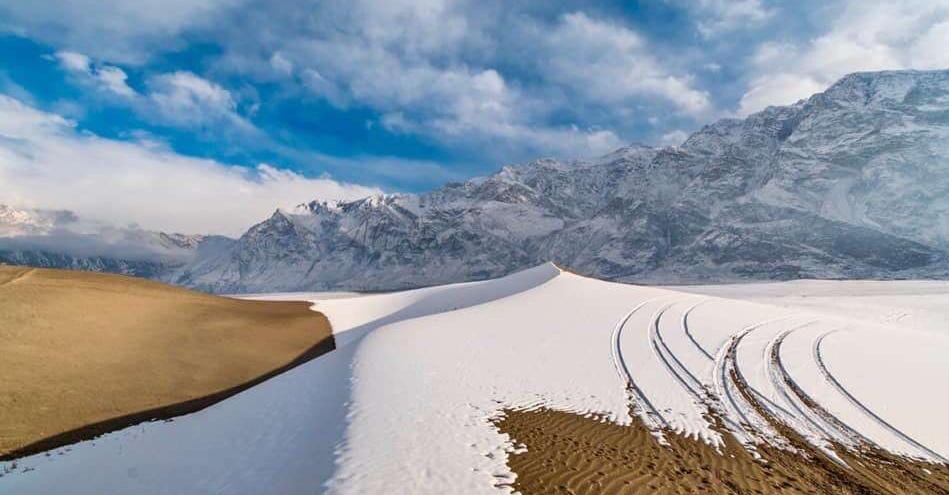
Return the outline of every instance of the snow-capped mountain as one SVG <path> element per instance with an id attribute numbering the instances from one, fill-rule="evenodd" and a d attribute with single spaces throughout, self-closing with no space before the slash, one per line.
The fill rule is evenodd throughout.
<path id="1" fill-rule="evenodd" d="M 17 209 L 0 203 L 0 237 L 7 237 L 31 235 L 44 235 L 58 226 L 75 221 L 75 215 L 68 211 L 51 210 Z"/>
<path id="2" fill-rule="evenodd" d="M 95 222 L 81 221 L 73 212 L 62 210 L 22 209 L 0 204 L 0 263 L 106 272 L 156 278 L 194 260 L 208 251 L 226 248 L 232 240 L 217 236 L 189 235 L 149 231 L 133 227 L 120 228 Z"/>
<path id="3" fill-rule="evenodd" d="M 493 277 L 550 260 L 583 274 L 620 281 L 687 281 L 740 279 L 927 277 L 945 276 L 949 245 L 949 70 L 860 73 L 847 76 L 826 91 L 790 106 L 769 108 L 744 119 L 724 119 L 695 132 L 682 146 L 669 148 L 627 147 L 595 160 L 559 161 L 545 158 L 522 166 L 506 166 L 492 176 L 451 184 L 427 194 L 382 195 L 351 202 L 311 202 L 291 211 L 280 211 L 248 231 L 236 243 L 162 275 L 165 280 L 216 292 L 245 292 L 309 289 L 391 289 Z"/>

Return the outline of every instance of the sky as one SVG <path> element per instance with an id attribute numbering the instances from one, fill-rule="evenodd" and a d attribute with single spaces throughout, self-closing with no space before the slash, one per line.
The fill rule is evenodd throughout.
<path id="1" fill-rule="evenodd" d="M 352 199 L 380 192 L 419 192 L 539 157 L 593 157 L 633 142 L 659 146 L 678 145 L 701 126 L 722 118 L 742 117 L 771 105 L 789 104 L 820 91 L 847 73 L 864 70 L 949 68 L 949 0 L 837 0 L 785 2 L 758 0 L 549 1 L 487 0 L 344 1 L 274 0 L 46 0 L 39 2 L 0 2 L 0 204 L 29 208 L 69 209 L 86 218 L 159 230 L 236 235 L 277 208 L 317 199 Z"/>

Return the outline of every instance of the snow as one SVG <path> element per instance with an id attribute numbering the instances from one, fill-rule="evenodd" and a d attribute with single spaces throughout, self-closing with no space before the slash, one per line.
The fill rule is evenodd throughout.
<path id="1" fill-rule="evenodd" d="M 745 283 L 724 285 L 706 285 L 666 287 L 672 290 L 746 300 L 849 319 L 857 319 L 865 322 L 892 325 L 926 331 L 949 333 L 949 303 L 949 281 L 868 281 L 858 280 L 838 281 L 816 280 L 797 280 L 788 282 Z"/>
<path id="2" fill-rule="evenodd" d="M 330 484 L 333 493 L 496 493 L 495 485 L 513 479 L 506 465 L 507 441 L 487 422 L 502 407 L 535 407 L 541 405 L 583 413 L 594 413 L 628 423 L 627 402 L 622 381 L 611 364 L 607 336 L 621 306 L 594 288 L 578 299 L 577 282 L 570 275 L 559 277 L 536 288 L 478 306 L 387 326 L 367 336 L 355 356 L 353 406 L 340 468 Z M 587 308 L 602 305 L 598 312 L 572 311 L 569 307 Z M 405 485 L 393 485 L 391 480 L 409 477 Z M 590 341 L 602 340 L 603 346 L 589 346 Z M 607 292 L 621 292 L 607 286 Z"/>
<path id="3" fill-rule="evenodd" d="M 935 322 L 949 304 L 948 284 L 907 282 L 836 282 L 689 287 L 685 290 L 608 283 L 567 273 L 547 264 L 499 279 L 380 294 L 269 294 L 258 298 L 310 301 L 332 321 L 338 349 L 207 409 L 169 422 L 146 423 L 45 455 L 20 459 L 18 469 L 0 478 L 0 493 L 52 493 L 68 485 L 70 493 L 509 493 L 514 474 L 507 467 L 507 454 L 517 447 L 490 423 L 505 408 L 550 407 L 628 425 L 635 413 L 662 439 L 671 430 L 721 446 L 721 434 L 708 425 L 708 413 L 722 415 L 728 429 L 751 450 L 761 441 L 788 447 L 736 388 L 743 385 L 768 411 L 822 449 L 832 441 L 852 446 L 867 441 L 898 454 L 939 462 L 949 455 L 949 430 L 942 416 L 949 401 L 938 389 L 949 377 L 949 338 Z M 889 311 L 902 310 L 913 315 L 911 326 L 885 319 L 885 312 L 850 314 L 861 298 L 883 298 Z M 819 409 L 810 406 L 794 390 L 801 390 Z"/>
<path id="4" fill-rule="evenodd" d="M 51 222 L 30 211 L 25 210 L 15 209 L 6 205 L 0 204 L 0 236 L 6 237 L 24 235 L 38 231 L 48 230 L 51 226 Z"/>
<path id="5" fill-rule="evenodd" d="M 800 280 L 791 282 L 676 287 L 689 293 L 719 296 L 783 307 L 808 325 L 789 332 L 780 347 L 780 357 L 793 381 L 845 426 L 844 431 L 813 416 L 798 417 L 798 430 L 810 438 L 818 438 L 827 434 L 846 444 L 867 440 L 890 451 L 913 457 L 944 461 L 949 455 L 949 425 L 944 421 L 945 411 L 949 410 L 949 396 L 932 389 L 949 380 L 949 367 L 945 358 L 949 352 L 949 281 L 834 281 Z M 783 395 L 758 376 L 751 374 L 751 385 L 779 405 L 795 410 Z M 755 353 L 755 345 L 747 342 L 747 349 L 739 349 L 739 362 L 745 354 L 749 368 L 769 369 Z M 773 328 L 770 335 L 759 335 L 762 345 L 773 346 L 781 331 Z"/>
<path id="6" fill-rule="evenodd" d="M 795 366 L 790 373 L 809 395 L 820 398 L 823 406 L 835 417 L 873 443 L 893 452 L 915 457 L 937 459 L 949 453 L 949 430 L 943 419 L 949 405 L 945 395 L 928 389 L 949 377 L 946 372 L 945 353 L 949 346 L 949 339 L 940 335 L 909 331 L 896 333 L 877 328 L 850 327 L 832 331 L 816 328 L 789 339 L 787 349 L 782 351 Z"/>

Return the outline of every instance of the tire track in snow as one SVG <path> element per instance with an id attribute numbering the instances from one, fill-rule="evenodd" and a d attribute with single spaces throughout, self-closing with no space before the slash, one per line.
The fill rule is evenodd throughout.
<path id="1" fill-rule="evenodd" d="M 735 355 L 737 351 L 737 346 L 745 336 L 760 327 L 792 318 L 795 315 L 786 315 L 756 323 L 748 326 L 730 337 L 717 352 L 714 371 L 714 383 L 716 395 L 724 410 L 723 419 L 752 436 L 752 423 L 734 396 L 730 386 L 736 386 L 729 381 L 729 371 L 735 370 L 736 364 Z M 731 419 L 736 416 L 740 419 L 737 423 Z M 749 429 L 743 428 L 741 424 L 747 425 Z"/>
<path id="2" fill-rule="evenodd" d="M 704 348 L 695 338 L 688 324 L 688 318 L 693 310 L 700 305 L 708 301 L 707 298 L 692 305 L 684 311 L 681 322 L 685 333 L 689 339 L 703 355 L 711 361 L 714 361 L 714 357 L 707 351 Z"/>
<path id="3" fill-rule="evenodd" d="M 671 296 L 661 296 L 643 301 L 632 309 L 620 320 L 614 328 L 611 335 L 611 354 L 615 367 L 620 375 L 627 383 L 627 389 L 633 399 L 633 403 L 638 405 L 648 423 L 651 418 L 663 428 L 669 428 L 668 423 L 638 386 L 629 369 L 622 352 L 621 343 L 622 332 L 629 319 L 637 312 L 648 304 Z"/>
<path id="4" fill-rule="evenodd" d="M 843 438 L 853 443 L 888 450 L 870 439 L 838 417 L 830 412 L 810 395 L 806 393 L 799 383 L 795 381 L 788 371 L 781 356 L 780 349 L 784 339 L 782 337 L 775 345 L 772 351 L 772 357 L 776 362 L 779 371 L 787 389 L 797 397 L 797 400 L 814 413 L 807 418 L 816 426 L 812 418 L 819 418 L 830 428 L 836 430 L 837 435 L 831 434 L 826 428 L 820 429 L 827 439 L 839 441 Z M 902 432 L 893 428 L 897 431 L 890 431 L 908 443 L 943 463 L 948 462 L 943 457 L 920 444 L 916 443 L 908 436 L 901 436 Z M 819 342 L 828 335 L 840 330 L 839 328 L 823 333 L 812 345 L 812 355 L 815 359 L 815 365 L 819 367 L 813 349 L 819 348 Z M 834 388 L 849 400 L 845 391 Z M 825 452 L 834 457 L 828 449 L 822 448 Z M 821 372 L 822 377 L 829 381 L 828 377 Z M 868 409 L 864 411 L 872 415 L 872 411 Z M 888 426 L 880 424 L 888 430 Z M 853 404 L 859 408 L 858 404 Z"/>
<path id="5" fill-rule="evenodd" d="M 777 393 L 793 408 L 794 412 L 784 411 L 792 418 L 798 419 L 810 424 L 814 428 L 826 439 L 836 438 L 827 428 L 834 428 L 829 424 L 822 424 L 815 419 L 815 413 L 810 411 L 807 401 L 802 400 L 795 390 L 796 384 L 790 376 L 780 357 L 780 349 L 783 342 L 792 333 L 814 322 L 810 322 L 787 330 L 780 334 L 768 344 L 766 352 L 770 354 L 767 368 L 769 377 Z M 788 384 L 794 384 L 793 388 Z M 816 417 L 821 417 L 818 413 Z"/>
<path id="6" fill-rule="evenodd" d="M 840 330 L 840 328 L 823 333 L 814 343 L 813 348 L 813 356 L 818 367 L 821 373 L 829 384 L 830 384 L 854 406 L 881 426 L 905 442 L 911 445 L 921 451 L 944 463 L 949 463 L 949 460 L 925 446 L 894 426 L 878 415 L 849 392 L 833 375 L 826 366 L 821 353 L 821 345 L 826 337 Z"/>
<path id="7" fill-rule="evenodd" d="M 791 412 L 772 400 L 750 383 L 742 370 L 740 362 L 737 358 L 737 349 L 740 342 L 735 345 L 735 358 L 733 363 L 735 372 L 744 387 L 754 395 L 759 400 L 789 416 L 795 416 Z M 809 326 L 818 320 L 810 320 L 799 324 L 794 325 L 780 334 L 786 336 L 800 329 Z M 762 351 L 763 362 L 767 364 L 766 354 L 776 339 L 772 339 L 765 346 Z M 742 338 L 751 333 L 751 332 L 742 336 Z"/>
<path id="8" fill-rule="evenodd" d="M 683 362 L 667 341 L 664 334 L 671 330 L 662 326 L 663 318 L 669 319 L 668 311 L 681 301 L 674 300 L 663 303 L 650 318 L 647 329 L 649 348 L 673 380 L 679 385 L 700 405 L 709 406 L 715 399 L 723 408 L 722 419 L 734 429 L 754 438 L 767 433 L 759 428 L 769 420 L 757 417 L 766 411 L 758 411 L 741 396 L 739 389 L 743 388 L 771 410 L 778 420 L 790 427 L 808 425 L 813 439 L 823 438 L 830 441 L 845 439 L 871 445 L 876 445 L 859 432 L 829 412 L 803 390 L 790 375 L 780 354 L 781 345 L 789 335 L 816 322 L 811 320 L 796 324 L 775 336 L 762 349 L 768 377 L 776 392 L 786 405 L 781 404 L 766 395 L 748 381 L 737 354 L 739 348 L 746 337 L 765 326 L 799 317 L 795 313 L 754 323 L 734 334 L 719 348 L 714 357 L 698 342 L 688 325 L 689 314 L 706 300 L 700 301 L 684 310 L 681 320 L 682 330 L 700 353 L 714 362 L 713 381 L 711 388 L 700 380 Z M 655 426 L 670 428 L 668 422 L 637 383 L 624 356 L 621 342 L 624 330 L 632 316 L 648 305 L 670 297 L 663 296 L 644 300 L 622 317 L 613 329 L 611 354 L 616 370 L 627 384 L 627 389 L 636 408 L 630 411 L 644 417 Z M 813 344 L 813 357 L 822 375 L 836 390 L 862 412 L 914 448 L 942 462 L 947 460 L 887 422 L 854 397 L 828 370 L 822 356 L 820 346 L 824 338 L 840 329 L 835 329 L 821 335 Z M 828 445 L 814 445 L 837 460 Z"/>
<path id="9" fill-rule="evenodd" d="M 805 413 L 799 408 L 799 406 L 787 389 L 787 385 L 779 375 L 780 373 L 778 358 L 775 350 L 775 346 L 780 344 L 786 337 L 792 333 L 813 323 L 814 322 L 808 322 L 783 331 L 773 339 L 769 341 L 762 351 L 763 357 L 763 362 L 766 363 L 766 372 L 771 383 L 776 393 L 800 415 L 805 417 Z M 780 411 L 792 418 L 796 417 L 794 413 L 784 408 L 779 408 Z"/>
<path id="10" fill-rule="evenodd" d="M 825 443 L 827 439 L 837 438 L 813 418 L 819 418 L 833 429 L 833 425 L 823 415 L 810 413 L 804 410 L 816 411 L 809 401 L 802 396 L 796 400 L 789 395 L 784 395 L 785 399 L 799 414 L 792 414 L 785 420 L 773 412 L 769 412 L 764 404 L 758 401 L 766 398 L 754 389 L 740 372 L 737 357 L 737 350 L 742 338 L 752 332 L 754 328 L 738 336 L 729 346 L 726 359 L 731 360 L 731 381 L 725 383 L 726 388 L 729 384 L 734 385 L 750 407 L 763 421 L 766 428 L 773 429 L 771 433 L 759 429 L 758 433 L 766 434 L 764 441 L 772 444 L 779 438 L 788 436 L 776 428 L 777 423 L 781 423 L 803 437 L 806 442 L 824 454 L 829 459 L 847 469 L 847 464 L 834 451 L 832 445 Z M 780 346 L 786 336 L 814 322 L 809 321 L 781 332 L 776 339 L 771 339 L 767 345 L 772 347 L 772 355 L 777 361 L 777 367 L 773 364 L 767 366 L 769 373 L 776 369 L 780 369 L 786 383 L 774 382 L 776 392 L 785 393 L 788 388 L 797 395 L 796 385 L 792 383 L 780 360 Z M 801 433 L 800 424 L 790 420 L 798 418 L 809 423 L 820 432 L 815 440 L 813 431 Z M 756 430 L 745 431 L 753 436 Z M 733 397 L 729 397 L 733 405 L 736 405 Z M 777 406 L 770 399 L 767 403 Z"/>
<path id="11" fill-rule="evenodd" d="M 800 384 L 795 381 L 789 372 L 781 356 L 781 348 L 784 341 L 792 332 L 787 332 L 779 337 L 773 345 L 771 359 L 776 365 L 773 369 L 780 374 L 777 385 L 783 390 L 791 392 L 787 399 L 800 413 L 802 418 L 815 427 L 826 440 L 839 440 L 844 438 L 851 442 L 874 445 L 873 442 L 829 412 L 801 388 Z M 837 462 L 842 462 L 830 449 L 824 446 L 817 446 Z M 822 425 L 814 418 L 819 418 Z M 829 430 L 836 430 L 836 435 Z M 804 411 L 805 407 L 810 413 Z"/>
<path id="12" fill-rule="evenodd" d="M 671 302 L 659 310 L 650 323 L 648 336 L 654 353 L 664 365 L 667 370 L 684 389 L 688 391 L 699 404 L 704 404 L 707 400 L 708 396 L 707 391 L 701 381 L 696 378 L 675 355 L 667 345 L 661 334 L 660 326 L 660 322 L 665 312 L 676 302 Z M 674 367 L 665 354 L 675 363 Z M 686 375 L 683 376 L 680 371 Z M 688 380 L 684 377 L 687 376 Z"/>

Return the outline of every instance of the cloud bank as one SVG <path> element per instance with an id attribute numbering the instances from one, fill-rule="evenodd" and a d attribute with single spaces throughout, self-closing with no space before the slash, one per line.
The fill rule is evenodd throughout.
<path id="1" fill-rule="evenodd" d="M 229 9 L 240 6 L 244 0 L 135 0 L 45 0 L 33 2 L 4 2 L 0 7 L 0 29 L 80 52 L 122 63 L 143 63 L 156 51 L 160 51 L 179 46 L 174 40 L 185 31 L 206 26 Z"/>
<path id="2" fill-rule="evenodd" d="M 14 206 L 71 210 L 84 218 L 105 221 L 120 225 L 137 224 L 143 228 L 173 232 L 237 235 L 272 212 L 276 207 L 288 207 L 315 199 L 352 199 L 375 193 L 378 189 L 337 182 L 328 177 L 310 178 L 266 164 L 260 164 L 252 169 L 181 155 L 152 142 L 110 140 L 77 130 L 73 124 L 60 116 L 36 109 L 8 96 L 0 95 L 0 199 Z"/>
<path id="3" fill-rule="evenodd" d="M 250 9 L 218 36 L 226 50 L 214 68 L 219 71 L 297 88 L 309 98 L 322 99 L 338 109 L 368 108 L 380 115 L 377 123 L 394 134 L 410 135 L 447 148 L 478 152 L 492 160 L 524 159 L 536 156 L 591 156 L 608 152 L 626 143 L 632 115 L 672 115 L 687 119 L 706 117 L 715 111 L 709 94 L 698 87 L 688 69 L 674 60 L 657 57 L 652 42 L 632 27 L 607 16 L 551 4 L 531 6 L 516 2 L 430 0 L 424 2 L 397 0 L 381 3 L 367 0 L 355 0 L 344 4 L 329 2 L 314 5 L 286 0 L 264 14 Z M 271 26 L 281 34 L 247 42 L 249 27 Z"/>

